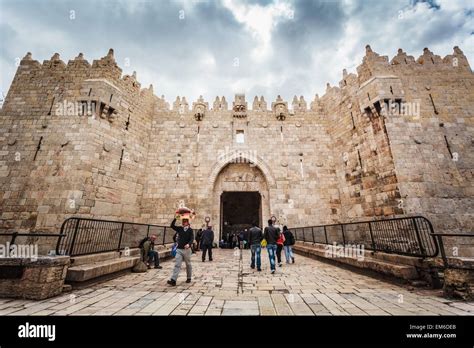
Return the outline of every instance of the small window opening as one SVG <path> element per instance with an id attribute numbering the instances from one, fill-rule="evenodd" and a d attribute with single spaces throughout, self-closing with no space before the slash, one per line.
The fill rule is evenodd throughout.
<path id="1" fill-rule="evenodd" d="M 237 130 L 236 133 L 236 142 L 240 144 L 243 144 L 245 141 L 245 137 L 244 130 Z"/>

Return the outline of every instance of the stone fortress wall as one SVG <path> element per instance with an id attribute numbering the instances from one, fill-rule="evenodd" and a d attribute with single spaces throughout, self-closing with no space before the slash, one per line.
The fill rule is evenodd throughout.
<path id="1" fill-rule="evenodd" d="M 0 113 L 0 231 L 56 231 L 69 215 L 161 224 L 168 224 L 177 206 L 182 203 L 197 210 L 199 223 L 208 215 L 217 230 L 220 224 L 219 196 L 224 191 L 259 191 L 262 196 L 262 221 L 274 215 L 290 226 L 316 225 L 413 214 L 427 216 L 438 232 L 468 232 L 473 230 L 474 212 L 473 148 L 474 78 L 467 59 L 459 48 L 455 46 L 453 54 L 442 58 L 426 49 L 417 60 L 400 50 L 392 60 L 379 55 L 367 46 L 365 56 L 355 75 L 344 72 L 338 87 L 328 86 L 325 95 L 307 103 L 302 96 L 289 103 L 278 97 L 270 103 L 260 96 L 250 102 L 242 95 L 236 95 L 233 103 L 220 96 L 211 102 L 200 99 L 191 103 L 179 96 L 171 105 L 163 98 L 154 95 L 153 86 L 142 89 L 134 74 L 122 76 L 122 71 L 116 64 L 112 50 L 104 57 L 90 64 L 80 55 L 66 64 L 56 55 L 40 64 L 28 53 L 21 61 Z"/>

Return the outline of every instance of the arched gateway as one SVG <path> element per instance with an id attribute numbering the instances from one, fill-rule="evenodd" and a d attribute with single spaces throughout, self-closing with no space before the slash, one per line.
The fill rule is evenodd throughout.
<path id="1" fill-rule="evenodd" d="M 271 216 L 270 195 L 270 190 L 275 184 L 273 176 L 269 168 L 261 159 L 251 158 L 244 156 L 240 153 L 236 152 L 235 154 L 217 163 L 212 170 L 210 178 L 210 192 L 212 189 L 212 215 L 214 218 L 214 229 L 219 240 L 224 239 L 230 233 L 234 231 L 249 227 L 254 220 L 261 225 Z"/>

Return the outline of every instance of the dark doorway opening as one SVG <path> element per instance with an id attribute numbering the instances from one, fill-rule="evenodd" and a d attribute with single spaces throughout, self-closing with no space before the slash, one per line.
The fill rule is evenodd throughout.
<path id="1" fill-rule="evenodd" d="M 243 230 L 251 228 L 252 222 L 256 222 L 260 227 L 261 223 L 261 196 L 259 192 L 251 191 L 233 192 L 223 192 L 221 196 L 221 226 L 219 239 L 224 241 L 223 247 L 231 248 L 236 246 L 236 239 L 233 235 L 239 235 Z"/>

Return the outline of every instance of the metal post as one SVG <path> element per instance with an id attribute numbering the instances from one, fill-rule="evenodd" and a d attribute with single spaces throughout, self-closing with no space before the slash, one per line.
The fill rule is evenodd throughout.
<path id="1" fill-rule="evenodd" d="M 161 244 L 165 245 L 165 239 L 166 231 L 166 227 L 164 227 L 163 234 L 163 243 Z"/>
<path id="2" fill-rule="evenodd" d="M 311 227 L 312 231 L 312 239 L 314 245 L 315 242 L 314 231 L 314 227 Z"/>
<path id="3" fill-rule="evenodd" d="M 327 245 L 328 243 L 329 245 L 328 240 L 326 226 L 324 226 L 325 241 Z"/>
<path id="4" fill-rule="evenodd" d="M 15 241 L 18 235 L 18 232 L 13 232 L 12 234 L 12 238 L 10 243 L 10 247 L 11 246 L 15 244 Z"/>
<path id="5" fill-rule="evenodd" d="M 414 225 L 415 229 L 415 231 L 417 239 L 422 257 L 425 257 L 426 255 L 426 253 L 423 247 L 420 236 L 418 227 L 415 218 L 412 218 L 412 221 Z"/>
<path id="6" fill-rule="evenodd" d="M 346 243 L 345 242 L 344 227 L 344 226 L 345 225 L 341 224 L 342 237 L 343 241 L 343 245 L 344 247 Z"/>
<path id="7" fill-rule="evenodd" d="M 119 239 L 118 246 L 117 250 L 120 251 L 121 247 L 122 238 L 124 229 L 124 224 L 122 221 L 121 228 Z"/>
<path id="8" fill-rule="evenodd" d="M 72 253 L 74 246 L 77 234 L 80 220 L 78 219 L 77 218 L 76 223 L 75 229 L 74 231 L 73 240 L 72 240 L 69 252 L 69 256 L 72 256 Z"/>
<path id="9" fill-rule="evenodd" d="M 9 248 L 9 252 L 11 252 L 16 239 L 18 234 L 18 232 L 13 232 L 12 237 Z"/>
<path id="10" fill-rule="evenodd" d="M 369 221 L 368 223 L 369 227 L 369 231 L 371 239 L 372 249 L 375 253 L 376 249 L 375 244 L 373 236 L 372 225 L 371 227 L 371 222 Z"/>
<path id="11" fill-rule="evenodd" d="M 442 237 L 443 236 L 438 235 L 437 238 L 438 238 L 438 242 L 441 254 L 443 261 L 444 266 L 445 270 L 449 266 L 447 257 L 445 251 L 443 242 Z"/>
<path id="12" fill-rule="evenodd" d="M 60 255 L 60 254 L 59 250 L 62 238 L 65 236 L 62 232 L 62 230 L 61 230 L 59 235 L 58 236 L 58 240 L 56 246 L 56 251 L 55 249 L 56 255 Z"/>

